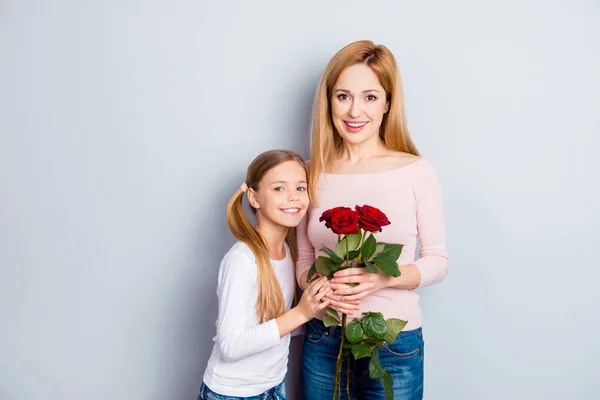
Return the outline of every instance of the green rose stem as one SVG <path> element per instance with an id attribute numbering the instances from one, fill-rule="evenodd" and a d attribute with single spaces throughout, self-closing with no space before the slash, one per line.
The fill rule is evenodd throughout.
<path id="1" fill-rule="evenodd" d="M 408 322 L 395 318 L 385 319 L 382 313 L 374 312 L 364 312 L 360 319 L 356 318 L 348 324 L 346 314 L 342 313 L 340 346 L 337 357 L 333 393 L 333 400 L 341 400 L 341 379 L 344 357 L 347 363 L 347 370 L 346 393 L 350 399 L 351 355 L 355 360 L 370 357 L 369 366 L 369 376 L 373 379 L 379 379 L 384 389 L 386 400 L 393 400 L 393 380 L 391 374 L 381 367 L 378 350 L 386 343 L 393 343 Z M 353 265 L 360 267 L 366 267 L 372 273 L 382 273 L 388 276 L 400 276 L 397 261 L 402 251 L 403 245 L 391 243 L 378 243 L 371 232 L 359 227 L 355 234 L 337 234 L 338 246 L 343 239 L 344 244 L 332 250 L 324 246 L 321 250 L 330 257 L 319 256 L 309 271 L 307 282 L 310 282 L 312 275 L 316 272 L 331 279 L 336 271 L 349 268 Z M 324 321 L 326 326 L 339 326 L 340 322 L 338 312 L 328 308 Z M 345 283 L 350 287 L 356 286 L 356 283 Z M 350 249 L 350 238 L 352 238 L 352 253 Z"/>
<path id="2" fill-rule="evenodd" d="M 362 249 L 363 243 L 367 233 L 367 231 L 366 230 L 361 233 L 361 239 L 359 247 L 358 262 L 360 264 L 362 260 Z"/>
<path id="3" fill-rule="evenodd" d="M 342 354 L 345 338 L 345 333 L 347 321 L 347 315 L 344 313 L 342 313 L 342 321 L 341 338 L 341 342 L 338 354 L 336 365 L 336 374 L 334 382 L 334 394 L 333 399 L 335 400 L 337 393 L 337 398 L 341 400 L 341 375 L 343 360 Z M 346 237 L 345 247 L 346 245 L 346 252 L 345 256 L 346 262 L 346 267 L 350 267 L 349 252 L 349 241 Z M 347 388 L 348 400 L 349 398 L 349 374 L 346 379 L 347 381 L 346 390 Z M 339 234 L 338 237 L 339 240 Z"/>

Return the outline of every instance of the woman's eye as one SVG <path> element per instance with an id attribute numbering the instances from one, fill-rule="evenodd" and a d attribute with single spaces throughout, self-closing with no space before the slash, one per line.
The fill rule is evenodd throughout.
<path id="1" fill-rule="evenodd" d="M 366 97 L 367 101 L 373 101 L 377 100 L 377 97 L 373 95 L 367 95 Z"/>
<path id="2" fill-rule="evenodd" d="M 297 190 L 302 192 L 306 191 L 306 188 L 304 187 L 298 187 Z"/>
<path id="3" fill-rule="evenodd" d="M 346 100 L 350 97 L 346 94 L 340 94 L 337 96 L 338 100 L 344 101 L 342 100 Z"/>

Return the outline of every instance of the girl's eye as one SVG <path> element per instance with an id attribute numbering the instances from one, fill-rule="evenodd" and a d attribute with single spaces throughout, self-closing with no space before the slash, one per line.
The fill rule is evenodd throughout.
<path id="1" fill-rule="evenodd" d="M 282 191 L 285 189 L 282 187 L 277 187 L 273 189 L 276 191 Z"/>
<path id="2" fill-rule="evenodd" d="M 346 94 L 340 94 L 337 96 L 338 100 L 344 101 L 342 100 L 346 100 L 350 97 Z"/>
<path id="3" fill-rule="evenodd" d="M 298 187 L 297 190 L 301 192 L 307 191 L 306 190 L 306 188 L 304 187 Z"/>
<path id="4" fill-rule="evenodd" d="M 377 97 L 371 94 L 366 96 L 367 101 L 373 101 L 377 100 Z"/>

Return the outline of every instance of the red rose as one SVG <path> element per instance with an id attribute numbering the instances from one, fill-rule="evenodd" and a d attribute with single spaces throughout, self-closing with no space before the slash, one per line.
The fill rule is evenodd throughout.
<path id="1" fill-rule="evenodd" d="M 333 214 L 334 214 L 339 211 L 346 210 L 351 210 L 351 208 L 347 207 L 337 207 L 324 211 L 323 213 L 319 219 L 320 222 L 325 222 L 326 229 L 327 228 L 331 228 L 331 221 Z"/>
<path id="2" fill-rule="evenodd" d="M 358 233 L 359 229 L 358 220 L 359 222 L 358 213 L 350 209 L 338 211 L 332 215 L 331 222 L 331 230 L 335 233 L 339 235 L 350 234 L 354 234 Z"/>
<path id="3" fill-rule="evenodd" d="M 380 233 L 382 227 L 390 224 L 390 222 L 385 214 L 377 208 L 366 205 L 362 206 L 364 207 L 356 206 L 356 211 L 358 214 L 359 222 L 359 226 L 363 229 L 367 231 L 374 232 L 379 231 Z"/>

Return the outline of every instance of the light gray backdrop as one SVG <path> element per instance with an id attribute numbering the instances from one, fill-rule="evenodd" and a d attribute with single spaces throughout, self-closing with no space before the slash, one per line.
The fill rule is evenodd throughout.
<path id="1" fill-rule="evenodd" d="M 232 243 L 224 218 L 225 202 L 242 181 L 247 164 L 262 150 L 280 147 L 296 149 L 307 155 L 310 108 L 315 85 L 329 58 L 345 44 L 364 37 L 388 45 L 398 58 L 404 79 L 409 125 L 420 151 L 436 165 L 444 190 L 452 273 L 444 283 L 422 291 L 426 346 L 426 399 L 488 400 L 547 399 L 597 399 L 600 391 L 599 270 L 600 95 L 600 4 L 597 0 L 529 1 L 432 0 L 424 1 L 136 1 L 0 0 L 0 400 L 194 400 L 214 336 L 216 274 L 219 260 Z M 298 357 L 293 356 L 289 391 L 295 391 Z"/>

